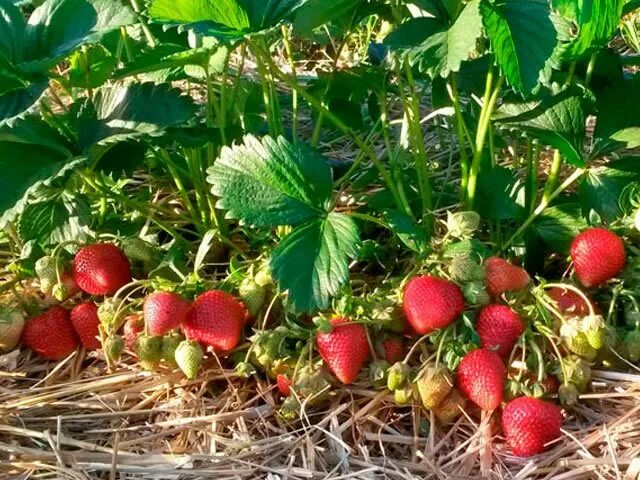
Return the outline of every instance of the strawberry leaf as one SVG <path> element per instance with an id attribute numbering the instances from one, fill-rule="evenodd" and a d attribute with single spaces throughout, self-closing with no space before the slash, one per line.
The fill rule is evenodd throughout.
<path id="1" fill-rule="evenodd" d="M 508 84 L 521 94 L 528 95 L 537 87 L 541 80 L 550 75 L 550 68 L 555 62 L 555 53 L 558 43 L 558 32 L 552 20 L 548 0 L 498 0 L 494 2 L 482 0 L 480 8 L 486 33 L 490 41 L 492 50 Z"/>
<path id="2" fill-rule="evenodd" d="M 588 227 L 587 223 L 581 214 L 580 205 L 575 203 L 565 203 L 545 209 L 544 213 L 537 218 L 530 228 L 530 233 L 535 234 L 556 252 L 564 253 L 568 253 L 572 241 L 579 233 Z"/>
<path id="3" fill-rule="evenodd" d="M 283 240 L 273 253 L 271 259 L 271 269 L 280 289 L 288 292 L 290 300 L 296 310 L 302 312 L 311 312 L 328 308 L 330 299 L 349 280 L 349 259 L 355 258 L 360 240 L 358 229 L 353 220 L 345 214 L 337 213 L 329 213 L 325 219 L 318 218 L 298 227 Z"/>
<path id="4" fill-rule="evenodd" d="M 220 157 L 208 171 L 207 181 L 211 184 L 213 193 L 220 198 L 217 206 L 228 211 L 227 217 L 240 219 L 251 225 L 269 227 L 281 225 L 296 225 L 312 220 L 317 219 L 328 211 L 332 188 L 330 169 L 325 159 L 312 149 L 302 144 L 291 145 L 283 136 L 275 140 L 267 136 L 260 140 L 252 136 L 246 136 L 243 144 L 223 148 Z"/>
<path id="5" fill-rule="evenodd" d="M 573 0 L 573 13 L 575 14 L 579 32 L 577 36 L 570 45 L 566 55 L 571 58 L 575 58 L 580 57 L 599 48 L 605 47 L 616 31 L 619 23 L 626 0 L 587 0 L 581 1 Z"/>

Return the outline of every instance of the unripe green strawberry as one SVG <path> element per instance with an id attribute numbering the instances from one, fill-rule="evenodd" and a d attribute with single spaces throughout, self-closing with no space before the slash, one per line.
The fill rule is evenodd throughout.
<path id="1" fill-rule="evenodd" d="M 586 338 L 589 343 L 594 349 L 598 350 L 602 348 L 605 344 L 606 330 L 605 328 L 598 328 L 596 329 L 591 329 L 584 332 Z"/>
<path id="2" fill-rule="evenodd" d="M 114 300 L 110 299 L 105 299 L 103 303 L 99 306 L 97 314 L 101 324 L 106 329 L 114 325 L 117 319 L 115 315 L 117 310 L 117 304 Z"/>
<path id="3" fill-rule="evenodd" d="M 578 390 L 575 385 L 571 383 L 567 383 L 560 386 L 558 390 L 558 395 L 560 402 L 564 405 L 575 405 L 578 400 L 579 394 Z"/>
<path id="4" fill-rule="evenodd" d="M 476 255 L 472 254 L 468 255 L 455 256 L 450 262 L 448 270 L 453 280 L 464 283 L 473 282 L 482 282 L 485 274 L 484 269 L 480 264 L 479 259 Z"/>
<path id="5" fill-rule="evenodd" d="M 573 384 L 579 392 L 585 392 L 590 385 L 592 372 L 588 362 L 581 358 L 576 356 L 564 357 L 563 361 L 564 369 L 560 367 L 556 370 L 558 377 L 564 384 L 569 383 Z M 566 371 L 567 378 L 563 377 Z"/>
<path id="6" fill-rule="evenodd" d="M 593 361 L 597 355 L 597 350 L 592 346 L 584 332 L 576 332 L 572 335 L 568 336 L 562 336 L 569 350 L 573 353 L 590 361 Z"/>
<path id="7" fill-rule="evenodd" d="M 55 299 L 61 302 L 63 301 L 67 298 L 68 294 L 68 290 L 66 286 L 62 283 L 56 283 L 53 287 L 51 293 L 54 298 Z"/>
<path id="8" fill-rule="evenodd" d="M 35 266 L 36 275 L 37 275 L 40 281 L 41 290 L 43 293 L 50 294 L 54 286 L 57 282 L 57 275 L 55 261 L 53 257 L 49 256 L 44 256 L 36 261 Z"/>
<path id="9" fill-rule="evenodd" d="M 273 282 L 271 274 L 267 266 L 259 269 L 254 278 L 256 284 L 261 287 L 266 287 Z"/>
<path id="10" fill-rule="evenodd" d="M 291 395 L 286 397 L 281 406 L 279 413 L 285 420 L 294 420 L 299 417 L 300 405 L 300 401 L 295 395 Z"/>
<path id="11" fill-rule="evenodd" d="M 185 375 L 187 379 L 192 379 L 196 377 L 204 356 L 204 351 L 202 347 L 199 343 L 194 341 L 184 340 L 177 347 L 175 351 L 175 361 L 180 369 Z"/>
<path id="12" fill-rule="evenodd" d="M 293 390 L 308 402 L 312 406 L 320 405 L 324 400 L 328 398 L 328 388 L 330 385 L 320 370 L 312 367 L 303 367 L 298 373 L 295 379 Z"/>
<path id="13" fill-rule="evenodd" d="M 483 306 L 489 304 L 491 300 L 490 296 L 485 287 L 484 284 L 477 282 L 474 282 L 463 285 L 462 289 L 466 302 L 472 305 Z"/>
<path id="14" fill-rule="evenodd" d="M 448 212 L 447 220 L 446 222 L 448 231 L 451 236 L 457 238 L 463 238 L 472 236 L 478 228 L 480 223 L 480 218 L 479 214 L 473 211 L 463 211 L 454 213 Z"/>
<path id="15" fill-rule="evenodd" d="M 18 344 L 24 325 L 25 317 L 20 311 L 4 306 L 0 306 L 0 352 L 8 352 L 14 349 Z"/>
<path id="16" fill-rule="evenodd" d="M 173 332 L 166 335 L 162 338 L 162 359 L 169 364 L 173 366 L 177 365 L 176 364 L 175 359 L 175 353 L 178 346 L 185 338 L 177 332 Z"/>
<path id="17" fill-rule="evenodd" d="M 122 353 L 124 349 L 124 339 L 119 335 L 114 335 L 114 336 L 107 338 L 104 343 L 103 347 L 105 354 L 110 360 L 115 361 L 119 361 L 121 357 Z"/>
<path id="18" fill-rule="evenodd" d="M 138 338 L 136 353 L 139 359 L 139 362 L 143 369 L 148 370 L 152 370 L 156 368 L 162 359 L 162 337 L 156 336 L 151 336 L 143 335 Z"/>
<path id="19" fill-rule="evenodd" d="M 630 361 L 635 362 L 640 361 L 640 330 L 636 329 L 627 333 L 624 339 L 624 344 L 626 348 L 627 356 Z"/>
<path id="20" fill-rule="evenodd" d="M 241 283 L 238 289 L 239 295 L 245 306 L 253 318 L 258 316 L 263 306 L 266 296 L 266 291 L 265 287 L 259 285 L 250 277 L 246 277 Z"/>
<path id="21" fill-rule="evenodd" d="M 403 387 L 407 382 L 411 373 L 411 368 L 403 362 L 395 362 L 389 369 L 387 376 L 387 387 L 390 391 L 394 391 L 399 389 Z"/>
<path id="22" fill-rule="evenodd" d="M 428 367 L 420 378 L 416 380 L 417 389 L 423 406 L 427 409 L 432 409 L 439 405 L 449 394 L 453 387 L 453 380 L 446 367 Z"/>
<path id="23" fill-rule="evenodd" d="M 640 208 L 636 213 L 634 217 L 634 226 L 637 231 L 640 231 Z"/>
<path id="24" fill-rule="evenodd" d="M 632 309 L 625 309 L 624 315 L 625 321 L 629 326 L 634 327 L 640 327 L 640 311 L 639 311 Z"/>
<path id="25" fill-rule="evenodd" d="M 444 400 L 432 410 L 440 422 L 445 423 L 450 423 L 457 419 L 462 413 L 467 403 L 466 398 L 455 387 Z"/>
<path id="26" fill-rule="evenodd" d="M 414 394 L 413 386 L 410 385 L 405 387 L 398 389 L 394 391 L 394 400 L 396 404 L 401 406 L 406 405 L 412 402 Z"/>

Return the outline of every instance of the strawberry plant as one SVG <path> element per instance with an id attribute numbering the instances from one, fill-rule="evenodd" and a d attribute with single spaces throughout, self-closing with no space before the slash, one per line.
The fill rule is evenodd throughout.
<path id="1" fill-rule="evenodd" d="M 640 3 L 635 0 L 108 0 L 0 0 L 0 366 L 0 407 L 11 472 L 25 476 L 73 465 L 114 473 L 122 459 L 124 475 L 189 475 L 195 451 L 204 471 L 226 468 L 224 475 L 244 475 L 221 460 L 229 455 L 255 476 L 251 456 L 269 451 L 260 470 L 279 475 L 284 464 L 270 441 L 289 441 L 303 431 L 304 459 L 287 446 L 287 463 L 298 476 L 374 475 L 401 459 L 402 475 L 424 475 L 425 462 L 452 477 L 511 475 L 581 475 L 586 471 L 605 477 L 631 463 L 634 426 L 628 414 L 640 355 L 640 123 L 635 107 L 640 100 Z M 153 469 L 133 457 L 144 451 L 188 456 Z M 599 439 L 595 428 L 581 441 L 578 433 L 596 422 L 617 426 Z M 537 469 L 513 458 L 540 455 Z M 591 470 L 564 471 L 593 459 Z M 469 448 L 464 461 L 450 460 L 462 448 Z M 619 453 L 617 460 L 598 458 L 602 451 Z M 56 430 L 56 446 L 41 435 Z M 366 464 L 370 473 L 350 472 Z"/>

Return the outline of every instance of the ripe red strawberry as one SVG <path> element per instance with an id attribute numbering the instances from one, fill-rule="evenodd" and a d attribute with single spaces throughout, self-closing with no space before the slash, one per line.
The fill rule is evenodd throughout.
<path id="1" fill-rule="evenodd" d="M 71 322 L 69 318 L 69 312 L 60 306 L 54 306 L 39 315 L 28 320 L 22 332 L 22 343 L 37 354 L 47 359 L 54 360 L 62 360 L 74 351 L 78 344 L 78 341 Z"/>
<path id="2" fill-rule="evenodd" d="M 560 288 L 561 287 L 553 287 L 547 291 L 548 296 L 557 304 L 557 308 L 561 313 L 574 315 L 577 316 L 585 316 L 589 314 L 589 307 L 582 297 L 572 290 Z"/>
<path id="3" fill-rule="evenodd" d="M 92 295 L 107 295 L 112 294 L 131 280 L 131 268 L 128 260 L 121 250 L 113 244 L 99 243 L 83 247 L 75 256 L 72 267 L 73 277 L 79 288 Z"/>
<path id="4" fill-rule="evenodd" d="M 542 380 L 541 384 L 545 389 L 545 393 L 550 395 L 557 393 L 560 386 L 558 379 L 552 375 L 548 375 Z"/>
<path id="5" fill-rule="evenodd" d="M 401 339 L 397 338 L 390 338 L 382 341 L 382 347 L 384 351 L 384 359 L 391 364 L 398 362 L 403 360 L 406 353 L 404 345 Z"/>
<path id="6" fill-rule="evenodd" d="M 88 350 L 96 350 L 101 347 L 101 343 L 99 339 L 99 328 L 100 322 L 97 314 L 98 308 L 94 302 L 89 301 L 77 305 L 70 311 L 70 319 L 74 329 L 84 347 Z"/>
<path id="7" fill-rule="evenodd" d="M 282 396 L 287 397 L 290 395 L 292 382 L 285 374 L 278 374 L 276 378 L 278 389 Z"/>
<path id="8" fill-rule="evenodd" d="M 505 358 L 509 356 L 518 339 L 525 329 L 524 323 L 518 314 L 506 306 L 493 304 L 484 307 L 480 312 L 478 316 L 477 327 L 477 331 L 480 338 L 481 347 L 494 350 L 501 356 Z"/>
<path id="9" fill-rule="evenodd" d="M 220 352 L 230 351 L 237 346 L 240 341 L 246 314 L 244 306 L 233 296 L 220 290 L 212 290 L 202 294 L 194 301 L 183 325 L 184 332 L 188 339 L 197 341 L 205 346 L 209 346 Z"/>
<path id="10" fill-rule="evenodd" d="M 343 384 L 351 384 L 358 375 L 362 366 L 369 356 L 370 352 L 365 327 L 359 324 L 351 323 L 344 325 L 340 325 L 350 321 L 345 318 L 335 318 L 330 321 L 334 328 L 328 333 L 318 333 L 316 339 L 316 346 L 326 365 Z"/>
<path id="11" fill-rule="evenodd" d="M 142 319 L 136 314 L 131 314 L 127 319 L 124 325 L 124 342 L 125 346 L 129 349 L 134 349 L 138 338 L 140 334 L 144 331 L 144 323 Z"/>
<path id="12" fill-rule="evenodd" d="M 150 334 L 156 336 L 161 336 L 165 334 L 169 331 L 177 328 L 185 321 L 191 305 L 182 297 L 176 293 L 168 292 L 154 292 L 146 297 L 143 307 L 143 315 Z"/>
<path id="13" fill-rule="evenodd" d="M 494 410 L 499 406 L 502 400 L 506 374 L 506 370 L 501 358 L 496 352 L 486 349 L 476 349 L 466 354 L 459 364 L 456 377 L 458 389 L 483 410 Z"/>
<path id="14" fill-rule="evenodd" d="M 487 290 L 492 297 L 497 297 L 507 292 L 511 292 L 520 290 L 526 287 L 530 283 L 530 278 L 528 274 L 523 268 L 515 266 L 506 260 L 496 256 L 488 258 L 485 262 L 485 267 L 487 282 Z"/>
<path id="15" fill-rule="evenodd" d="M 528 457 L 544 452 L 546 444 L 560 437 L 561 433 L 562 418 L 561 409 L 553 403 L 530 397 L 520 397 L 509 402 L 504 409 L 502 415 L 502 424 L 507 441 L 516 456 Z"/>
<path id="16" fill-rule="evenodd" d="M 603 228 L 592 228 L 582 232 L 573 240 L 570 250 L 571 257 L 574 263 L 577 279 L 586 287 L 595 287 L 618 275 L 623 270 L 626 260 L 625 248 L 622 239 L 612 232 Z"/>
<path id="17" fill-rule="evenodd" d="M 412 278 L 405 289 L 403 306 L 408 320 L 415 331 L 422 335 L 428 334 L 438 329 L 444 328 L 456 320 L 464 310 L 464 297 L 458 286 L 446 280 L 432 276 L 427 275 Z"/>

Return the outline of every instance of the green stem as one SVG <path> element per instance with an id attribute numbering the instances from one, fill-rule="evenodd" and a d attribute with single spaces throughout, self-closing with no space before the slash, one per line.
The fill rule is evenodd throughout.
<path id="1" fill-rule="evenodd" d="M 469 174 L 469 167 L 467 149 L 467 144 L 465 134 L 465 124 L 460 104 L 455 74 L 454 72 L 449 80 L 450 88 L 449 93 L 454 109 L 456 120 L 456 131 L 458 139 L 460 151 L 461 185 L 461 201 L 466 197 Z"/>
<path id="2" fill-rule="evenodd" d="M 512 236 L 507 241 L 502 247 L 502 252 L 510 246 L 520 237 L 537 217 L 543 212 L 550 202 L 563 192 L 567 188 L 583 175 L 588 170 L 584 169 L 578 169 L 564 181 L 549 197 L 546 202 L 543 198 L 538 206 Z"/>
<path id="3" fill-rule="evenodd" d="M 536 199 L 538 188 L 538 165 L 541 148 L 539 143 L 535 143 L 528 139 L 526 156 L 527 170 L 527 188 L 525 198 L 525 208 L 528 213 L 532 213 L 535 207 Z"/>
<path id="4" fill-rule="evenodd" d="M 230 58 L 234 48 L 230 48 L 225 57 L 220 94 L 219 120 L 218 125 L 220 131 L 221 139 L 223 145 L 227 145 L 226 132 L 226 119 L 227 113 L 226 100 L 227 94 L 228 72 Z"/>
<path id="5" fill-rule="evenodd" d="M 472 160 L 467 191 L 467 209 L 473 209 L 476 195 L 477 183 L 478 176 L 481 166 L 483 150 L 493 111 L 502 86 L 503 78 L 499 77 L 492 94 L 493 76 L 493 72 L 491 68 L 488 74 L 484 99 L 479 122 L 479 125 L 476 137 L 474 155 Z"/>
<path id="6" fill-rule="evenodd" d="M 150 30 L 146 20 L 141 13 L 142 9 L 141 8 L 138 0 L 130 0 L 133 9 L 136 13 L 141 27 L 145 36 L 150 47 L 154 48 L 157 46 L 157 42 L 154 36 Z"/>
<path id="7" fill-rule="evenodd" d="M 432 201 L 432 192 L 429 175 L 428 166 L 428 158 L 420 121 L 419 101 L 416 87 L 409 62 L 405 60 L 404 64 L 407 81 L 407 85 L 409 89 L 408 110 L 410 113 L 408 121 L 412 132 L 412 141 L 416 154 L 415 160 L 418 183 L 422 204 L 422 218 L 425 223 L 426 230 L 431 232 L 432 223 L 431 219 Z"/>
<path id="8" fill-rule="evenodd" d="M 587 67 L 585 79 L 585 85 L 587 86 L 590 84 L 595 67 L 597 56 L 595 52 L 591 54 Z"/>
<path id="9" fill-rule="evenodd" d="M 297 74 L 296 67 L 289 35 L 290 35 L 289 29 L 283 25 L 282 28 L 282 32 L 285 49 L 292 73 L 292 78 L 297 84 Z M 298 92 L 294 90 L 292 92 L 292 138 L 294 143 L 297 143 L 298 119 Z"/>
<path id="10" fill-rule="evenodd" d="M 277 128 L 275 124 L 272 101 L 271 89 L 268 80 L 267 70 L 261 57 L 258 48 L 254 48 L 252 49 L 256 59 L 256 63 L 259 75 L 263 98 L 267 119 L 269 134 L 273 137 L 277 136 Z"/>
<path id="11" fill-rule="evenodd" d="M 560 173 L 563 163 L 563 159 L 559 151 L 560 150 L 555 149 L 553 158 L 549 173 L 545 186 L 542 197 L 542 201 L 548 205 L 550 202 L 550 197 L 556 188 L 559 178 Z"/>
<path id="12" fill-rule="evenodd" d="M 83 45 L 81 50 L 82 54 L 82 60 L 83 68 L 85 76 L 85 81 L 87 85 L 87 95 L 90 101 L 93 99 L 93 90 L 90 86 L 90 76 L 91 72 L 88 55 L 88 50 L 86 45 Z"/>
<path id="13" fill-rule="evenodd" d="M 164 162 L 171 175 L 178 190 L 183 200 L 185 207 L 191 216 L 193 222 L 200 231 L 202 228 L 199 217 L 190 199 L 189 194 L 182 181 L 182 179 L 175 165 L 168 152 L 164 149 L 159 149 L 159 151 L 154 151 L 157 158 Z"/>

